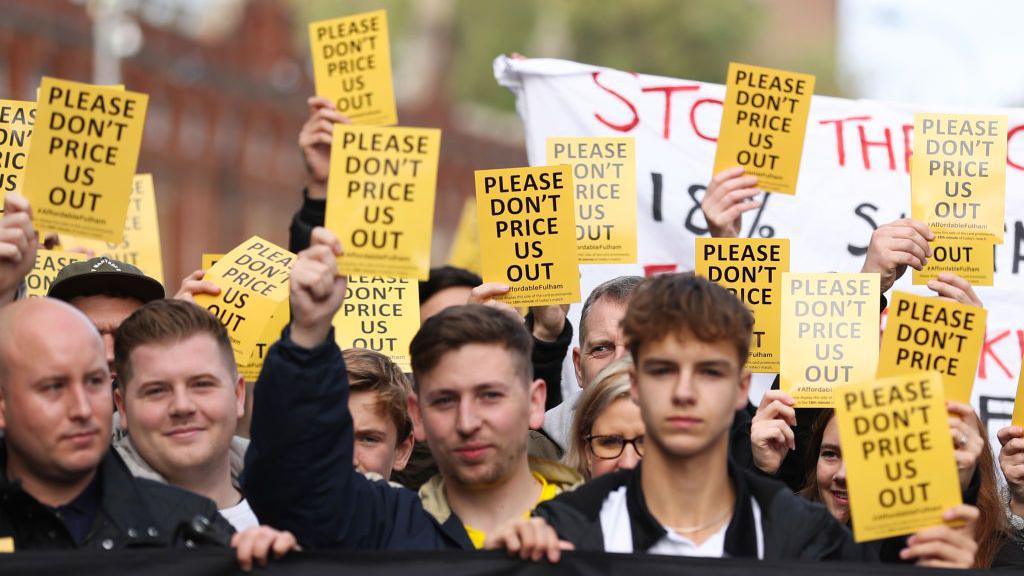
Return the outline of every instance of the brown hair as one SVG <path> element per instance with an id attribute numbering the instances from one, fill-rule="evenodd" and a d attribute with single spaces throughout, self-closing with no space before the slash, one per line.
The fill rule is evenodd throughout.
<path id="1" fill-rule="evenodd" d="M 806 477 L 803 488 L 797 493 L 810 501 L 821 503 L 822 501 L 817 480 L 817 464 L 825 430 L 834 415 L 834 408 L 821 409 L 813 424 L 810 440 L 805 455 L 805 465 Z"/>
<path id="2" fill-rule="evenodd" d="M 587 447 L 586 437 L 590 434 L 597 419 L 607 408 L 620 399 L 630 401 L 630 389 L 631 385 L 630 372 L 632 365 L 631 358 L 627 355 L 610 364 L 600 371 L 593 381 L 581 394 L 574 412 L 568 449 L 563 463 L 579 472 L 586 481 L 592 477 L 585 454 Z"/>
<path id="3" fill-rule="evenodd" d="M 449 307 L 427 320 L 421 327 L 410 344 L 411 363 L 414 376 L 414 390 L 418 380 L 437 366 L 445 354 L 470 344 L 492 344 L 501 346 L 513 355 L 520 371 L 526 381 L 533 380 L 533 369 L 531 360 L 532 348 L 532 337 L 525 327 L 523 322 L 507 313 L 488 306 L 472 304 Z M 481 366 L 480 370 L 489 370 L 488 366 Z"/>
<path id="4" fill-rule="evenodd" d="M 343 356 L 349 380 L 349 385 L 352 392 L 372 391 L 377 394 L 378 402 L 377 406 L 384 408 L 394 424 L 397 433 L 396 445 L 408 438 L 412 431 L 412 423 L 408 414 L 407 401 L 409 383 L 399 367 L 386 356 L 375 351 L 359 348 L 343 350 Z"/>
<path id="5" fill-rule="evenodd" d="M 152 300 L 131 314 L 119 327 L 115 336 L 115 365 L 118 385 L 124 392 L 126 383 L 131 377 L 130 354 L 136 348 L 143 345 L 179 341 L 198 334 L 207 334 L 213 338 L 232 377 L 237 376 L 237 369 L 230 340 L 226 330 L 219 320 L 202 307 L 187 301 L 171 299 Z"/>
<path id="6" fill-rule="evenodd" d="M 623 333 L 628 342 L 634 361 L 638 361 L 638 353 L 644 344 L 661 340 L 667 336 L 687 331 L 703 342 L 729 341 L 735 346 L 741 368 L 746 362 L 749 351 L 753 325 L 753 316 L 746 306 L 728 290 L 690 272 L 675 274 L 668 274 L 646 279 L 634 292 L 622 323 Z"/>

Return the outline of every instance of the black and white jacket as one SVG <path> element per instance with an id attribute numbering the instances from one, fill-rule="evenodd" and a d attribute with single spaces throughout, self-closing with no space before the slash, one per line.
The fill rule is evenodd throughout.
<path id="1" fill-rule="evenodd" d="M 821 560 L 878 561 L 876 553 L 866 547 L 856 544 L 847 528 L 839 524 L 824 507 L 796 496 L 782 483 L 741 470 L 730 463 L 729 471 L 736 493 L 736 502 L 733 517 L 725 532 L 724 555 L 730 557 L 772 560 Z M 539 506 L 535 512 L 555 528 L 561 538 L 574 544 L 577 550 L 602 551 L 622 551 L 614 542 L 606 542 L 606 535 L 602 525 L 602 509 L 620 503 L 624 494 L 632 538 L 632 553 L 646 553 L 667 535 L 667 531 L 651 514 L 646 505 L 640 482 L 643 467 L 639 466 L 635 470 L 617 472 L 603 476 Z"/>

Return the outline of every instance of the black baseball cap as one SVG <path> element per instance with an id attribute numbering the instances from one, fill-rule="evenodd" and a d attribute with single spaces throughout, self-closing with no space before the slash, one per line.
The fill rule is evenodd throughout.
<path id="1" fill-rule="evenodd" d="M 138 299 L 144 304 L 151 301 L 165 298 L 164 286 L 156 280 L 147 276 L 138 268 L 132 265 L 105 257 L 97 257 L 88 260 L 71 263 L 60 270 L 48 291 L 46 296 L 68 302 L 77 297 L 97 295 L 105 295 L 115 297 L 128 297 Z"/>

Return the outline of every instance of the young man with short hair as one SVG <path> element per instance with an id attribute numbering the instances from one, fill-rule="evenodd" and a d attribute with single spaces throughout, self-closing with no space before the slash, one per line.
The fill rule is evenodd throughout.
<path id="1" fill-rule="evenodd" d="M 252 443 L 246 457 L 245 489 L 255 512 L 266 521 L 295 531 L 301 542 L 310 546 L 367 549 L 472 549 L 484 543 L 505 545 L 504 534 L 524 527 L 551 535 L 550 539 L 529 539 L 554 545 L 544 550 L 557 556 L 557 541 L 550 529 L 527 518 L 532 507 L 579 479 L 571 470 L 554 463 L 530 463 L 525 446 L 531 424 L 539 426 L 544 406 L 544 382 L 531 377 L 530 334 L 519 320 L 485 306 L 456 306 L 441 312 L 425 322 L 410 347 L 416 387 L 408 402 L 418 438 L 427 440 L 442 472 L 421 491 L 423 501 L 413 492 L 369 480 L 352 467 L 352 419 L 347 409 L 349 389 L 344 359 L 335 342 L 331 321 L 344 300 L 345 279 L 337 275 L 336 257 L 342 251 L 336 236 L 321 227 L 314 231 L 312 246 L 298 255 L 291 276 L 292 321 L 267 354 L 255 395 Z"/>
<path id="2" fill-rule="evenodd" d="M 123 415 L 120 425 L 129 435 L 116 442 L 115 447 L 136 476 L 162 481 L 207 497 L 215 502 L 221 514 L 239 531 L 259 524 L 238 486 L 246 445 L 245 440 L 234 436 L 237 422 L 245 410 L 245 381 L 238 373 L 229 336 L 217 319 L 196 304 L 180 300 L 156 300 L 138 309 L 121 324 L 116 334 L 115 361 L 119 375 L 115 397 L 119 412 Z"/>
<path id="3" fill-rule="evenodd" d="M 412 452 L 413 444 L 412 423 L 408 413 L 407 399 L 409 391 L 408 381 L 397 365 L 384 355 L 371 350 L 356 348 L 342 352 L 350 384 L 348 407 L 353 419 L 354 435 L 353 464 L 358 471 L 376 475 L 385 480 L 389 480 L 393 471 L 400 471 L 404 469 Z"/>
<path id="4" fill-rule="evenodd" d="M 607 475 L 539 507 L 535 513 L 547 520 L 562 537 L 582 549 L 692 556 L 739 557 L 781 560 L 874 559 L 871 551 L 854 543 L 849 532 L 835 521 L 826 509 L 795 496 L 785 485 L 734 466 L 728 459 L 729 435 L 735 413 L 746 404 L 751 374 L 745 370 L 754 320 L 748 309 L 726 289 L 687 272 L 648 279 L 634 294 L 622 324 L 634 363 L 632 395 L 640 408 L 645 427 L 645 456 L 638 468 Z M 958 518 L 968 523 L 962 530 L 944 526 L 919 533 L 908 548 L 910 557 L 932 561 L 952 549 L 973 547 L 970 532 L 978 511 L 971 507 L 957 508 Z"/>

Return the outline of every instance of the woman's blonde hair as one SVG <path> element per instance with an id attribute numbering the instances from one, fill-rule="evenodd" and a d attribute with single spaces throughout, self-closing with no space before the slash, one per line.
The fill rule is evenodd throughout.
<path id="1" fill-rule="evenodd" d="M 564 463 L 577 471 L 588 481 L 591 476 L 585 452 L 587 447 L 586 437 L 590 434 L 596 420 L 611 404 L 620 399 L 628 399 L 630 392 L 630 371 L 632 367 L 631 357 L 627 355 L 604 368 L 586 388 L 582 393 L 577 403 L 571 428 L 571 436 L 567 452 L 564 458 Z"/>

